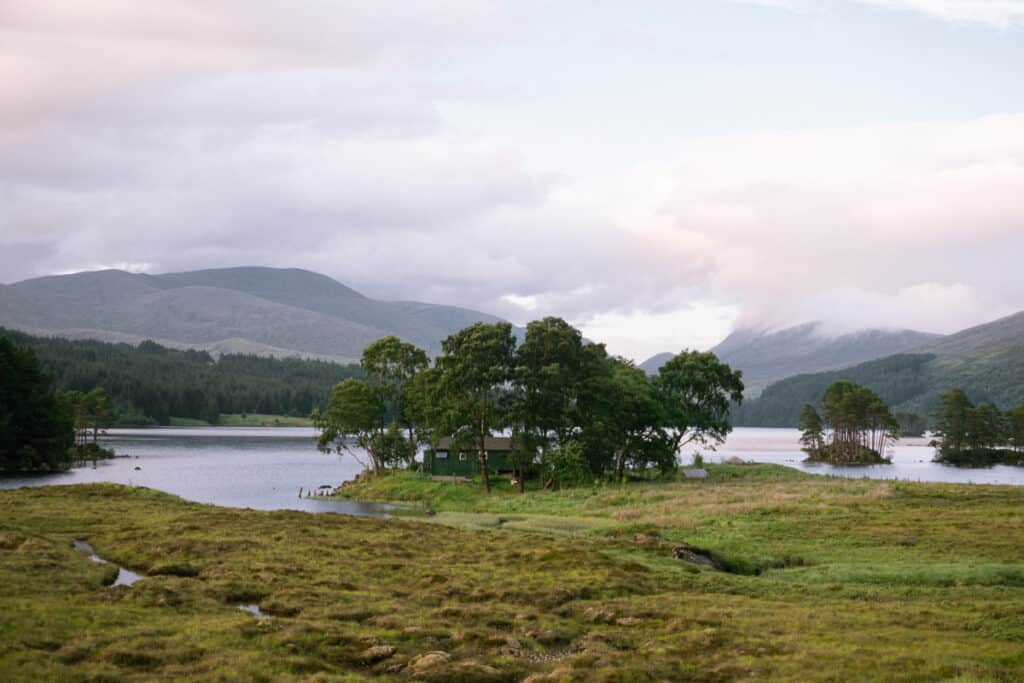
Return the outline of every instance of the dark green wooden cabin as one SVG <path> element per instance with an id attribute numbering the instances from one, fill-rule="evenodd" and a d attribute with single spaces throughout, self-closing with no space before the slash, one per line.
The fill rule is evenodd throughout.
<path id="1" fill-rule="evenodd" d="M 479 454 L 475 448 L 453 448 L 451 438 L 445 437 L 439 441 L 436 451 L 428 448 L 424 454 L 424 471 L 434 476 L 457 477 L 471 477 L 479 475 Z M 512 439 L 507 437 L 489 437 L 484 441 L 488 456 L 487 461 L 488 472 L 493 475 L 510 474 L 514 471 L 509 458 L 512 448 Z"/>

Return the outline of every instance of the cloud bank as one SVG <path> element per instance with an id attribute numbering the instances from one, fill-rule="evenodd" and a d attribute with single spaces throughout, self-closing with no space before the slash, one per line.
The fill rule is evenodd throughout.
<path id="1" fill-rule="evenodd" d="M 775 324 L 822 318 L 844 327 L 887 326 L 949 331 L 1019 309 L 1024 275 L 1015 258 L 1024 251 L 1024 114 L 1006 113 L 950 122 L 763 131 L 692 137 L 644 162 L 574 173 L 536 162 L 531 146 L 452 125 L 443 114 L 443 103 L 489 97 L 487 84 L 461 75 L 455 65 L 488 44 L 527 29 L 499 4 L 454 0 L 414 7 L 402 2 L 320 2 L 296 7 L 290 2 L 206 4 L 195 0 L 140 10 L 136 3 L 20 3 L 0 8 L 0 282 L 108 265 L 153 272 L 247 264 L 295 266 L 324 272 L 375 297 L 429 300 L 480 308 L 522 321 L 545 315 L 562 315 L 634 358 L 685 346 L 710 346 L 737 324 Z M 877 2 L 904 5 L 950 19 L 1012 24 L 1019 21 L 1020 2 Z"/>
<path id="2" fill-rule="evenodd" d="M 862 4 L 889 10 L 917 12 L 926 16 L 954 23 L 977 24 L 990 26 L 1002 29 L 1024 26 L 1024 1 L 1020 0 L 730 0 L 734 2 L 784 9 L 804 13 L 826 9 L 842 3 Z"/>

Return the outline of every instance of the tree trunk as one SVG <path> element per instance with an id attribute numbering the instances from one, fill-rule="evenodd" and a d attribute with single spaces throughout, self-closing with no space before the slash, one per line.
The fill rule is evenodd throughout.
<path id="1" fill-rule="evenodd" d="M 479 451 L 479 460 L 482 480 L 486 493 L 490 492 L 489 474 L 487 467 L 487 453 L 483 441 L 481 441 Z"/>

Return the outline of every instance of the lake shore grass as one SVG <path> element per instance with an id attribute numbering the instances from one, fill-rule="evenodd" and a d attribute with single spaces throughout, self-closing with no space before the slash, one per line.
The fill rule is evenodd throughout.
<path id="1" fill-rule="evenodd" d="M 170 417 L 170 427 L 205 427 L 216 426 L 239 427 L 312 427 L 312 421 L 307 417 L 250 413 L 243 414 L 221 414 L 216 425 L 211 425 L 208 421 L 192 418 Z"/>
<path id="2" fill-rule="evenodd" d="M 221 414 L 217 426 L 248 427 L 312 427 L 312 421 L 307 417 L 265 414 L 247 413 L 243 414 Z"/>
<path id="3" fill-rule="evenodd" d="M 435 681 L 846 680 L 1020 680 L 1024 667 L 1024 488 L 915 484 L 817 477 L 774 466 L 714 465 L 708 480 L 635 484 L 519 494 L 504 483 L 489 497 L 473 485 L 439 484 L 411 472 L 348 485 L 346 495 L 403 502 L 410 518 L 384 520 L 325 514 L 240 510 L 190 503 L 149 489 L 87 484 L 0 492 L 0 678 L 6 681 L 166 680 L 285 681 L 431 680 Z M 71 539 L 87 540 L 100 556 L 148 576 L 131 587 L 110 587 L 110 566 L 95 564 L 71 548 Z M 708 549 L 726 561 L 727 572 L 674 560 L 671 547 L 682 543 Z M 236 608 L 240 604 L 258 604 L 265 615 L 257 618 Z"/>

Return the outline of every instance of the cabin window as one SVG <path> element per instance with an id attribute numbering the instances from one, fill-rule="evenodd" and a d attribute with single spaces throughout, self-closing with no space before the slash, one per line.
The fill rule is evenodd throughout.
<path id="1" fill-rule="evenodd" d="M 448 451 L 437 451 L 435 454 L 435 458 L 438 459 L 448 459 L 448 455 L 449 455 Z"/>

